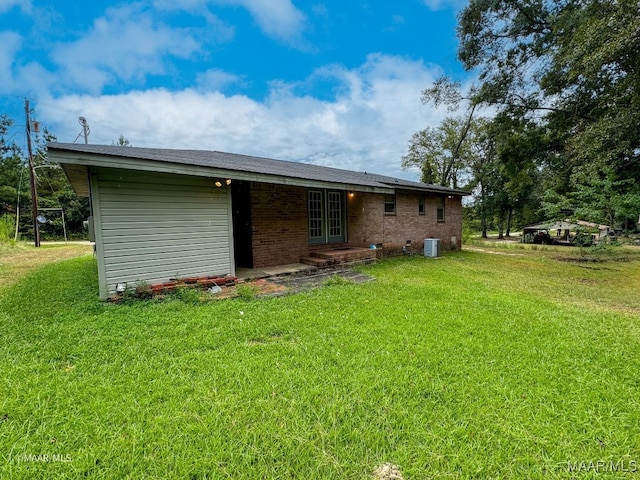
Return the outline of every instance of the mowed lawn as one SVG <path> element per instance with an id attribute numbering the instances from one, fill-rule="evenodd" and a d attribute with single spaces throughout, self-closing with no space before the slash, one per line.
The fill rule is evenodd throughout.
<path id="1" fill-rule="evenodd" d="M 493 252 L 471 250 L 447 254 L 441 259 L 397 258 L 361 269 L 377 280 L 357 285 L 336 281 L 310 292 L 270 299 L 201 302 L 176 299 L 115 305 L 98 301 L 96 262 L 90 255 L 47 265 L 0 291 L 0 478 L 195 479 L 372 479 L 377 466 L 391 462 L 405 479 L 498 478 L 636 478 L 640 452 L 640 258 L 633 250 L 596 262 L 559 260 L 566 250 L 505 250 Z"/>

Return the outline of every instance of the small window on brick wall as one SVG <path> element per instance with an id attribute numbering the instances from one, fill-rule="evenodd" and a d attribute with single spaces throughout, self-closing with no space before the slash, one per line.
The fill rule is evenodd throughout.
<path id="1" fill-rule="evenodd" d="M 393 194 L 385 194 L 384 197 L 384 210 L 385 214 L 395 214 L 396 212 L 396 196 Z"/>
<path id="2" fill-rule="evenodd" d="M 445 220 L 445 197 L 438 197 L 437 204 L 437 221 L 440 222 L 444 222 Z"/>
<path id="3" fill-rule="evenodd" d="M 425 215 L 425 200 L 424 196 L 420 196 L 418 200 L 418 211 L 419 215 Z"/>

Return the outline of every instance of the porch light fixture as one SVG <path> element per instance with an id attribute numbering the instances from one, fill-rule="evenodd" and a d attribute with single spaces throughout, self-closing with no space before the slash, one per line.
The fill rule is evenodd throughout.
<path id="1" fill-rule="evenodd" d="M 226 185 L 230 185 L 232 183 L 231 179 L 226 179 Z"/>
<path id="2" fill-rule="evenodd" d="M 222 187 L 222 183 L 218 180 L 213 184 L 217 187 Z"/>
<path id="3" fill-rule="evenodd" d="M 355 196 L 354 192 L 348 192 L 348 197 L 350 198 L 354 198 L 354 194 Z"/>

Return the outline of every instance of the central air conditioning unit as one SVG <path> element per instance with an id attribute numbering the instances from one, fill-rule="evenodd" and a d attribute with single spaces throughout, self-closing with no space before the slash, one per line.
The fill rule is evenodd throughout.
<path id="1" fill-rule="evenodd" d="M 429 238 L 424 240 L 424 257 L 438 257 L 440 253 L 440 239 Z"/>

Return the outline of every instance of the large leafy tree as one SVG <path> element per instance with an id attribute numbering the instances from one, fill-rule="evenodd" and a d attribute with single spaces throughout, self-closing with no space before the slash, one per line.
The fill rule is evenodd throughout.
<path id="1" fill-rule="evenodd" d="M 490 223 L 498 226 L 500 237 L 509 236 L 513 218 L 531 219 L 531 212 L 540 201 L 536 197 L 537 163 L 541 158 L 541 140 L 542 132 L 536 123 L 505 112 L 499 114 L 491 120 L 477 116 L 477 108 L 480 103 L 477 90 L 473 87 L 463 95 L 460 85 L 443 77 L 423 92 L 422 103 L 432 103 L 436 106 L 446 105 L 450 111 L 461 110 L 461 103 L 466 102 L 463 114 L 457 117 L 448 117 L 437 127 L 428 127 L 414 134 L 410 140 L 408 152 L 402 159 L 403 168 L 419 167 L 422 174 L 422 181 L 456 188 L 462 187 L 473 193 L 473 203 L 484 237 Z"/>
<path id="2" fill-rule="evenodd" d="M 406 169 L 417 166 L 421 171 L 421 180 L 426 183 L 435 184 L 455 188 L 460 188 L 461 181 L 468 184 L 472 183 L 469 175 L 474 137 L 478 132 L 479 123 L 475 116 L 477 104 L 461 94 L 461 87 L 459 83 L 453 82 L 446 78 L 441 78 L 422 92 L 422 104 L 432 104 L 437 107 L 444 104 L 450 112 L 458 111 L 463 100 L 467 102 L 467 108 L 463 115 L 445 118 L 437 128 L 429 127 L 415 133 L 410 140 L 408 152 L 402 159 L 402 167 Z"/>
<path id="3" fill-rule="evenodd" d="M 454 188 L 460 188 L 462 184 L 469 182 L 469 168 L 471 159 L 472 125 L 462 118 L 447 117 L 438 127 L 428 127 L 413 134 L 409 142 L 408 152 L 402 159 L 402 167 L 406 169 L 417 166 L 421 172 L 421 180 L 426 183 L 439 185 Z"/>
<path id="4" fill-rule="evenodd" d="M 637 0 L 472 0 L 459 16 L 458 34 L 461 41 L 459 56 L 466 68 L 479 71 L 479 86 L 473 93 L 474 103 L 492 105 L 501 113 L 535 122 L 547 131 L 547 159 L 543 165 L 556 171 L 544 175 L 555 192 L 547 195 L 548 209 L 554 202 L 558 211 L 564 205 L 597 221 L 622 220 L 640 209 L 637 188 L 640 178 L 640 10 Z M 589 193 L 602 192 L 610 201 L 601 201 Z"/>
<path id="5" fill-rule="evenodd" d="M 545 133 L 536 123 L 524 119 L 503 114 L 498 114 L 492 121 L 489 128 L 496 149 L 496 171 L 494 176 L 500 183 L 496 193 L 501 200 L 498 205 L 499 231 L 500 238 L 504 231 L 509 237 L 514 218 L 518 219 L 520 224 L 525 224 L 534 221 L 540 201 L 540 177 L 538 167 L 546 158 L 545 145 Z"/>
<path id="6" fill-rule="evenodd" d="M 479 221 L 483 239 L 488 237 L 487 231 L 496 211 L 498 211 L 502 199 L 499 193 L 502 185 L 502 179 L 499 174 L 499 166 L 495 140 L 491 133 L 491 123 L 485 119 L 479 119 L 474 123 L 473 136 L 470 146 L 471 153 L 469 165 L 471 181 L 468 186 L 473 195 L 473 208 L 475 216 Z"/>

